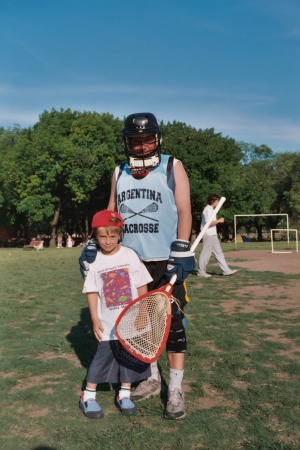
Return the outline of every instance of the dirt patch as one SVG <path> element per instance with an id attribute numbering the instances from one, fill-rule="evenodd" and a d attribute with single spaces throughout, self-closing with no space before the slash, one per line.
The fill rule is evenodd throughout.
<path id="1" fill-rule="evenodd" d="M 30 376 L 26 379 L 18 380 L 16 384 L 11 390 L 11 392 L 18 392 L 33 388 L 38 388 L 42 387 L 42 388 L 54 385 L 61 384 L 62 381 L 65 380 L 66 374 L 52 374 L 50 375 Z M 57 381 L 54 380 L 59 380 Z"/>
<path id="2" fill-rule="evenodd" d="M 255 271 L 266 271 L 279 272 L 287 274 L 300 274 L 300 253 L 292 252 L 294 253 L 272 253 L 271 251 L 261 250 L 235 250 L 237 251 L 226 252 L 225 257 L 230 266 L 232 266 L 231 262 L 240 267 Z"/>
<path id="3" fill-rule="evenodd" d="M 210 385 L 206 383 L 203 386 L 204 396 L 196 400 L 197 405 L 202 409 L 208 409 L 216 407 L 222 407 L 226 406 L 227 407 L 229 406 L 234 409 L 238 406 L 236 402 L 230 401 L 224 397 L 221 393 L 221 392 L 214 388 Z"/>
<path id="4" fill-rule="evenodd" d="M 67 360 L 72 363 L 75 367 L 82 367 L 82 366 L 76 355 L 72 354 L 68 354 L 66 353 L 62 354 L 58 354 L 54 352 L 47 351 L 37 356 L 36 358 L 45 361 L 50 361 L 57 358 L 62 358 Z"/>

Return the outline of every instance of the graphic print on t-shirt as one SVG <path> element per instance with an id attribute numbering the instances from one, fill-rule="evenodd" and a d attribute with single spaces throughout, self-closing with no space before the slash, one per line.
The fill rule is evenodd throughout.
<path id="1" fill-rule="evenodd" d="M 103 290 L 106 301 L 106 307 L 111 308 L 122 305 L 126 305 L 131 302 L 132 298 L 132 294 L 131 290 L 129 273 L 127 268 L 123 268 L 121 269 L 116 269 L 112 271 L 100 274 L 103 280 Z"/>

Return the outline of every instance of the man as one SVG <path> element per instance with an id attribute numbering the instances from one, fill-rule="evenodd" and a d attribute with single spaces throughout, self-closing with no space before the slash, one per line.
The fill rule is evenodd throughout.
<path id="1" fill-rule="evenodd" d="M 110 199 L 107 209 L 118 211 L 124 221 L 122 245 L 132 248 L 144 262 L 153 280 L 148 286 L 149 291 L 165 285 L 174 273 L 178 276 L 172 295 L 179 301 L 180 309 L 175 301 L 172 305 L 172 314 L 171 327 L 166 346 L 168 355 L 170 380 L 168 390 L 168 400 L 164 415 L 167 419 L 179 419 L 185 416 L 184 397 L 182 390 L 186 344 L 183 309 L 187 301 L 187 294 L 184 280 L 195 267 L 195 258 L 190 249 L 190 237 L 192 220 L 190 198 L 190 190 L 188 178 L 182 163 L 172 156 L 161 154 L 162 135 L 155 116 L 151 113 L 136 113 L 128 116 L 125 121 L 123 132 L 123 139 L 127 162 L 116 168 L 112 178 Z M 161 380 L 156 361 L 151 366 L 151 377 L 141 383 L 132 394 L 132 401 L 139 401 L 161 393 Z"/>

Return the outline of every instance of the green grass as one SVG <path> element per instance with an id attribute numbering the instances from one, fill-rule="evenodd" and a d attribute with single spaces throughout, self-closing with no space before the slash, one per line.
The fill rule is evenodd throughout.
<path id="1" fill-rule="evenodd" d="M 158 449 L 253 450 L 300 450 L 300 304 L 279 309 L 273 306 L 289 299 L 288 283 L 300 285 L 300 276 L 269 272 L 255 272 L 242 269 L 233 277 L 214 276 L 213 280 L 201 280 L 194 273 L 187 279 L 191 301 L 186 308 L 188 347 L 184 380 L 187 415 L 182 421 L 169 421 L 162 418 L 165 397 L 157 397 L 138 403 L 138 415 L 132 418 L 123 417 L 114 405 L 114 390 L 108 385 L 100 386 L 97 397 L 105 412 L 105 418 L 99 421 L 88 420 L 79 412 L 78 401 L 82 383 L 96 348 L 85 298 L 81 293 L 82 281 L 78 268 L 79 248 L 25 252 L 21 249 L 0 249 L 1 292 L 0 297 L 1 380 L 2 404 L 0 446 L 4 450 L 31 450 L 35 449 L 70 450 Z M 277 298 L 269 295 L 257 297 L 259 308 L 248 312 L 245 308 L 254 298 L 249 292 L 255 286 L 286 287 L 286 293 Z M 164 377 L 168 381 L 167 355 L 162 355 L 159 361 Z M 270 249 L 270 243 L 260 244 L 259 249 Z M 234 250 L 233 244 L 224 244 L 224 250 Z M 220 272 L 212 262 L 212 272 Z M 234 266 L 238 267 L 238 251 Z"/>

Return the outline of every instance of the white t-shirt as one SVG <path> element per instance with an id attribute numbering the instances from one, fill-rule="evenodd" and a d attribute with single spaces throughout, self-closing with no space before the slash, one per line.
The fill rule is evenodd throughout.
<path id="1" fill-rule="evenodd" d="M 98 292 L 98 316 L 104 328 L 101 338 L 105 341 L 117 339 L 115 332 L 115 323 L 123 308 L 138 296 L 137 288 L 147 284 L 153 280 L 150 274 L 135 252 L 128 248 L 121 246 L 119 251 L 112 255 L 105 255 L 99 251 L 94 262 L 90 265 L 89 270 L 84 283 L 83 293 Z"/>
<path id="2" fill-rule="evenodd" d="M 204 208 L 202 215 L 201 226 L 201 230 L 213 213 L 213 216 L 212 221 L 215 221 L 216 219 L 216 214 L 214 213 L 214 209 L 212 206 L 208 205 Z M 214 226 L 208 227 L 205 233 L 205 235 L 217 235 L 217 229 L 216 225 Z"/>

